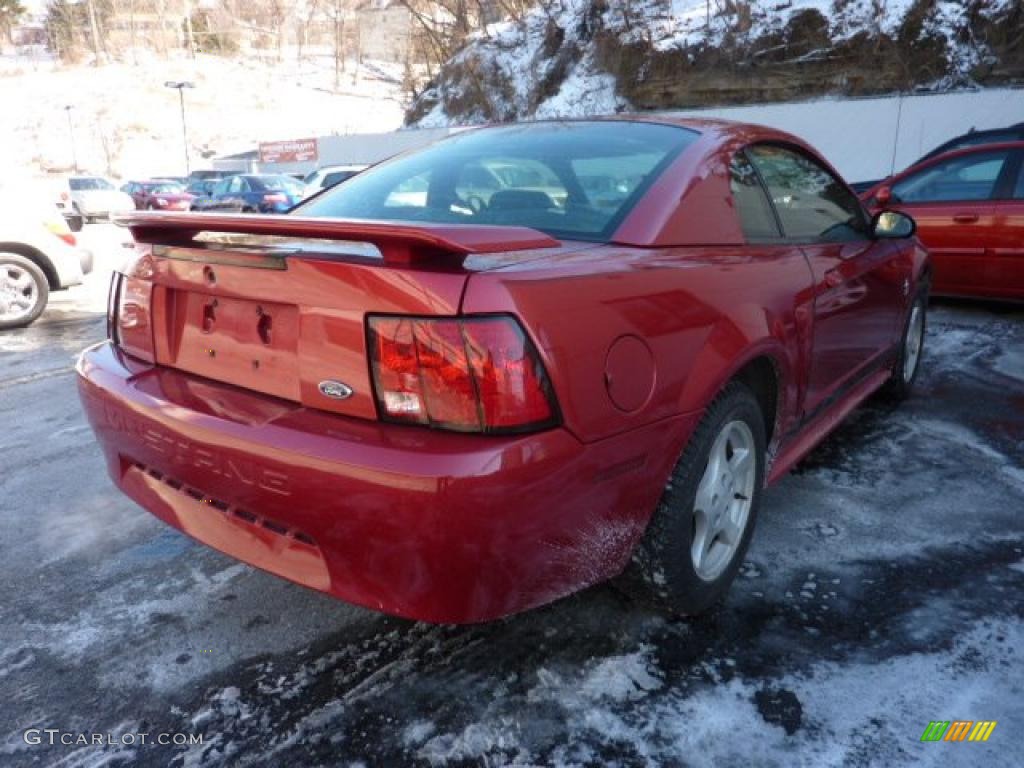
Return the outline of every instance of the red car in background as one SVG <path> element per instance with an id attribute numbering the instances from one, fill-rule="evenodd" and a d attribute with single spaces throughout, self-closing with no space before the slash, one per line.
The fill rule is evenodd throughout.
<path id="1" fill-rule="evenodd" d="M 189 210 L 195 196 L 186 191 L 183 185 L 171 181 L 161 180 L 147 180 L 143 181 L 129 181 L 121 187 L 121 191 L 131 196 L 138 210 L 167 210 L 178 211 Z"/>
<path id="2" fill-rule="evenodd" d="M 934 265 L 933 293 L 943 295 L 1024 300 L 1024 140 L 955 150 L 932 157 L 877 185 L 863 194 L 863 199 L 872 208 L 897 210 L 911 215 L 917 223 L 919 237 L 931 253 Z"/>
<path id="3" fill-rule="evenodd" d="M 132 214 L 122 220 L 136 238 L 137 260 L 112 285 L 109 340 L 83 351 L 77 367 L 80 395 L 116 485 L 157 517 L 225 553 L 299 583 L 376 610 L 436 622 L 477 622 L 528 609 L 625 572 L 624 582 L 669 611 L 696 614 L 716 602 L 732 582 L 749 544 L 764 484 L 777 480 L 865 398 L 880 388 L 905 396 L 914 382 L 922 349 L 930 266 L 908 216 L 885 212 L 872 218 L 834 170 L 800 139 L 766 128 L 711 121 L 636 118 L 538 123 L 466 131 L 421 151 L 390 160 L 303 204 L 290 215 Z M 460 197 L 465 178 L 499 167 L 503 182 L 482 205 Z"/>

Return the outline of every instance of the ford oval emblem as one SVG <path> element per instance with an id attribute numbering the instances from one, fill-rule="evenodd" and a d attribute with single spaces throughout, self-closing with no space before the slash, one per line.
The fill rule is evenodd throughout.
<path id="1" fill-rule="evenodd" d="M 318 387 L 320 392 L 327 397 L 341 400 L 349 398 L 353 393 L 352 388 L 341 382 L 333 380 L 324 380 L 319 383 Z"/>

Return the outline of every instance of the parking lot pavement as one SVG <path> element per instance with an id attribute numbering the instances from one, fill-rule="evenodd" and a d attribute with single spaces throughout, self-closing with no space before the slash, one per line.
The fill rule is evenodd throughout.
<path id="1" fill-rule="evenodd" d="M 76 351 L 102 336 L 104 287 L 99 273 L 89 285 L 57 300 L 33 328 L 0 335 L 0 692 L 0 763 L 5 766 L 475 765 L 633 765 L 1024 766 L 1024 311 L 959 303 L 933 306 L 919 393 L 899 409 L 873 400 L 766 496 L 753 547 L 725 606 L 704 619 L 669 620 L 631 604 L 605 585 L 528 614 L 477 627 L 439 627 L 393 619 L 335 601 L 234 562 L 167 528 L 113 490 L 78 404 L 71 368 Z M 929 720 L 997 720 L 988 743 L 920 743 Z M 77 734 L 113 734 L 111 745 L 26 744 L 31 727 Z M 138 733 L 202 735 L 202 744 L 188 747 L 118 742 Z M 90 226 L 84 238 L 117 237 Z"/>

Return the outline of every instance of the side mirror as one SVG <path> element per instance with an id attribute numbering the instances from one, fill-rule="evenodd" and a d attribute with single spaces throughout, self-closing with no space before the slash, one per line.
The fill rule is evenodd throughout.
<path id="1" fill-rule="evenodd" d="M 877 239 L 901 239 L 908 238 L 914 235 L 916 231 L 916 222 L 909 216 L 903 213 L 894 211 L 881 211 L 873 217 L 871 227 L 873 236 Z"/>
<path id="2" fill-rule="evenodd" d="M 874 196 L 874 201 L 876 205 L 884 207 L 890 203 L 893 197 L 891 187 L 887 185 L 880 187 Z"/>

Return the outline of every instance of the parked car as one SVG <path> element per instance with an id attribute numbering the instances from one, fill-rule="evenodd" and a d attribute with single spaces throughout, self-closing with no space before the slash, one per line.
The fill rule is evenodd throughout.
<path id="1" fill-rule="evenodd" d="M 48 196 L 53 201 L 68 227 L 73 232 L 78 232 L 83 229 L 85 222 L 84 216 L 74 207 L 67 179 L 50 179 L 40 183 L 48 189 Z"/>
<path id="2" fill-rule="evenodd" d="M 909 217 L 888 211 L 871 216 L 827 162 L 799 139 L 765 127 L 646 116 L 491 127 L 468 131 L 374 168 L 280 216 L 135 213 L 126 222 L 138 242 L 137 261 L 115 281 L 111 340 L 86 349 L 77 364 L 81 397 L 116 485 L 153 514 L 210 546 L 296 582 L 380 611 L 436 622 L 477 622 L 525 610 L 625 572 L 622 582 L 670 612 L 702 612 L 723 596 L 744 559 L 766 482 L 775 482 L 873 391 L 907 396 L 921 360 L 930 265 Z M 477 211 L 454 192 L 465 170 L 490 162 L 544 167 L 558 179 L 564 206 L 535 188 L 503 188 Z M 635 180 L 618 207 L 589 205 L 579 174 Z M 428 178 L 422 199 L 402 197 L 411 180 Z M 151 244 L 176 242 L 174 262 Z"/>
<path id="3" fill-rule="evenodd" d="M 1019 300 L 1024 299 L 1024 140 L 955 150 L 934 156 L 881 183 L 864 194 L 865 203 L 877 210 L 884 208 L 908 213 L 917 221 L 919 237 L 932 254 L 934 266 L 933 293 L 943 295 Z"/>
<path id="4" fill-rule="evenodd" d="M 209 169 L 192 170 L 187 177 L 189 182 L 196 181 L 216 181 L 235 174 L 231 172 Z"/>
<path id="5" fill-rule="evenodd" d="M 191 209 L 201 211 L 206 210 L 243 212 L 280 213 L 288 210 L 302 200 L 304 191 L 301 183 L 284 174 L 248 174 L 229 177 L 216 183 L 207 197 L 194 199 Z"/>
<path id="6" fill-rule="evenodd" d="M 366 164 L 352 164 L 348 165 L 336 165 L 319 168 L 306 176 L 303 180 L 305 187 L 305 196 L 308 197 L 330 188 L 355 176 L 370 166 Z"/>
<path id="7" fill-rule="evenodd" d="M 1005 142 L 1024 141 L 1024 122 L 1003 128 L 977 131 L 973 129 L 945 142 L 919 158 L 911 167 L 916 167 L 925 161 L 942 154 L 958 149 Z M 870 181 L 858 182 L 851 185 L 856 192 L 860 194 L 880 184 L 884 180 L 876 179 Z"/>
<path id="8" fill-rule="evenodd" d="M 26 194 L 22 188 L 0 187 L 0 330 L 27 326 L 37 319 L 45 308 L 51 291 L 61 290 L 80 283 L 84 275 L 91 271 L 93 260 L 91 252 L 78 246 L 75 236 L 52 201 L 49 190 Z"/>
<path id="9" fill-rule="evenodd" d="M 186 191 L 183 186 L 175 182 L 151 180 L 143 181 L 129 181 L 121 187 L 121 191 L 129 195 L 133 200 L 136 209 L 183 210 L 189 210 L 191 206 L 194 196 Z"/>
<path id="10" fill-rule="evenodd" d="M 135 205 L 131 197 L 115 188 L 113 184 L 105 178 L 92 176 L 72 176 L 68 181 L 73 208 L 88 222 L 104 218 L 109 218 L 110 214 L 135 210 Z"/>
<path id="11" fill-rule="evenodd" d="M 190 210 L 201 209 L 206 203 L 212 192 L 213 188 L 217 185 L 219 180 L 198 180 L 190 182 L 186 187 L 185 191 L 194 198 L 190 202 Z"/>

